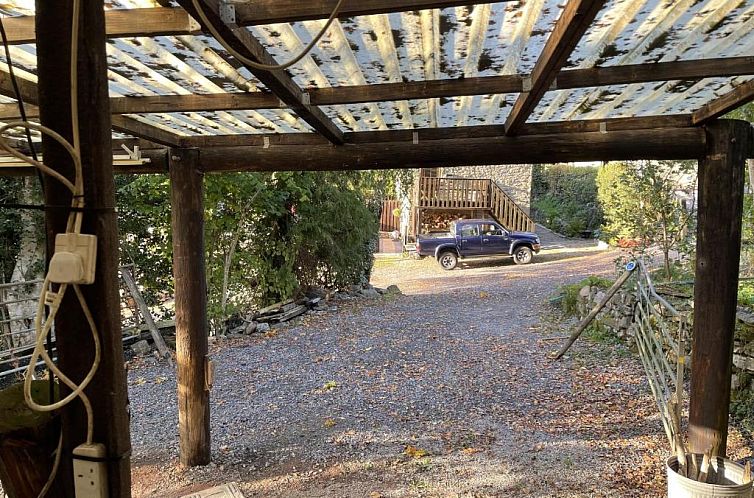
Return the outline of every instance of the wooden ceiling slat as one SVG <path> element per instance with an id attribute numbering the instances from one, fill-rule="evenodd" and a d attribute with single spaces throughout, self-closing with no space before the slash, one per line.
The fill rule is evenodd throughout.
<path id="1" fill-rule="evenodd" d="M 569 0 L 547 41 L 531 75 L 531 89 L 522 93 L 516 101 L 506 121 L 506 134 L 514 136 L 525 123 L 544 95 L 548 90 L 580 40 L 606 2 L 606 0 Z"/>
<path id="2" fill-rule="evenodd" d="M 333 143 L 338 144 L 343 143 L 343 133 L 319 108 L 304 102 L 304 93 L 296 84 L 287 72 L 278 70 L 274 71 L 266 71 L 257 69 L 253 67 L 246 67 L 249 71 L 312 127 Z M 219 0 L 201 0 L 206 16 L 213 24 L 217 31 L 233 49 L 263 64 L 274 65 L 278 63 L 266 49 L 246 28 L 228 26 L 219 16 Z M 197 17 L 191 0 L 178 0 L 179 4 L 191 14 Z"/>

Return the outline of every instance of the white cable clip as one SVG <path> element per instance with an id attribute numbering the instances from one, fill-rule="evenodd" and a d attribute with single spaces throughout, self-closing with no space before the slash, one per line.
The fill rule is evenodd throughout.
<path id="1" fill-rule="evenodd" d="M 303 92 L 301 96 L 302 104 L 306 106 L 312 105 L 311 104 L 311 97 L 310 93 L 306 92 Z"/>
<path id="2" fill-rule="evenodd" d="M 552 91 L 554 91 L 558 89 L 558 85 L 557 78 L 558 77 L 554 78 L 551 84 L 550 89 Z"/>
<path id="3" fill-rule="evenodd" d="M 414 131 L 412 135 L 413 146 L 414 145 L 418 145 L 419 143 L 419 133 L 416 131 Z"/>
<path id="4" fill-rule="evenodd" d="M 263 139 L 263 149 L 269 149 L 270 147 L 270 139 L 268 136 L 264 136 Z"/>
<path id="5" fill-rule="evenodd" d="M 236 15 L 235 6 L 227 1 L 221 1 L 218 6 L 219 10 L 218 14 L 222 21 L 226 24 L 236 24 Z"/>
<path id="6" fill-rule="evenodd" d="M 522 93 L 526 93 L 531 91 L 533 87 L 533 85 L 532 78 L 527 76 L 522 78 Z"/>
<path id="7" fill-rule="evenodd" d="M 607 123 L 605 122 L 601 122 L 599 125 L 599 132 L 602 134 L 607 134 L 608 132 L 607 127 Z"/>

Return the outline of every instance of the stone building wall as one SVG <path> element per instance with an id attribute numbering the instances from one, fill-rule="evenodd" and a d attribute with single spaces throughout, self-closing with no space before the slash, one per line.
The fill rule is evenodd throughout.
<path id="1" fill-rule="evenodd" d="M 522 165 L 478 166 L 471 166 L 447 168 L 442 168 L 439 176 L 448 177 L 454 176 L 464 178 L 492 179 L 528 214 L 530 213 L 533 166 L 529 164 Z"/>

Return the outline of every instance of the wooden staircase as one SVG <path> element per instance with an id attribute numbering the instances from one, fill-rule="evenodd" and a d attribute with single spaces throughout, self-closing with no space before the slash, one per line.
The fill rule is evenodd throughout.
<path id="1" fill-rule="evenodd" d="M 449 210 L 485 210 L 499 223 L 509 230 L 534 232 L 535 228 L 535 223 L 495 182 L 489 179 L 422 177 L 419 181 L 419 187 L 417 208 L 422 209 Z"/>

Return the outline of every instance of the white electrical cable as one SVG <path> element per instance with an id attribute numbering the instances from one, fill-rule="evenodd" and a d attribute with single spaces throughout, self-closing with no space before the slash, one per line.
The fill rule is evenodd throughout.
<path id="1" fill-rule="evenodd" d="M 84 194 L 79 127 L 77 74 L 78 70 L 78 41 L 81 0 L 73 0 L 71 30 L 70 85 L 71 113 L 73 144 L 53 130 L 42 125 L 26 121 L 14 121 L 0 127 L 0 148 L 37 168 L 43 173 L 60 181 L 72 194 L 71 206 L 73 210 L 68 217 L 66 233 L 80 234 L 83 220 Z M 95 375 L 101 360 L 101 348 L 99 334 L 93 317 L 79 286 L 72 284 L 74 290 L 92 334 L 94 349 L 94 358 L 91 368 L 83 380 L 77 384 L 63 373 L 45 351 L 44 342 L 51 329 L 63 298 L 68 288 L 68 284 L 60 284 L 54 292 L 48 275 L 44 281 L 35 319 L 36 341 L 26 374 L 24 385 L 24 397 L 27 404 L 32 410 L 44 412 L 54 411 L 65 406 L 77 398 L 81 400 L 87 414 L 87 426 L 86 443 L 92 445 L 94 430 L 94 418 L 91 403 L 84 391 Z M 75 177 L 73 182 L 41 161 L 37 161 L 11 147 L 4 135 L 6 131 L 15 128 L 23 128 L 36 130 L 58 142 L 70 155 L 74 163 Z M 65 398 L 47 405 L 42 405 L 35 402 L 31 392 L 31 385 L 36 365 L 41 358 L 54 376 L 72 390 Z M 62 449 L 62 431 L 61 433 L 51 474 L 38 497 L 44 497 L 52 485 L 59 467 Z M 50 313 L 43 323 L 44 310 L 46 306 L 50 308 Z"/>
<path id="2" fill-rule="evenodd" d="M 206 27 L 217 41 L 232 55 L 241 62 L 256 69 L 268 71 L 284 70 L 294 65 L 304 58 L 309 53 L 325 34 L 335 20 L 340 9 L 345 0 L 339 0 L 330 16 L 324 26 L 308 45 L 296 56 L 287 62 L 277 65 L 273 65 L 263 64 L 248 58 L 244 56 L 230 46 L 228 42 L 223 38 L 208 17 L 200 4 L 200 0 L 192 0 L 193 6 L 199 16 Z"/>

